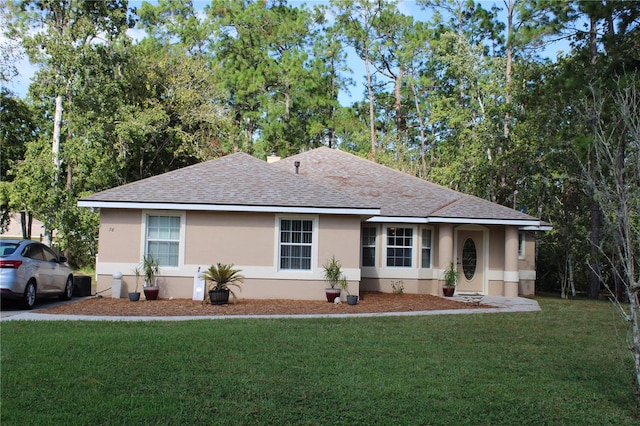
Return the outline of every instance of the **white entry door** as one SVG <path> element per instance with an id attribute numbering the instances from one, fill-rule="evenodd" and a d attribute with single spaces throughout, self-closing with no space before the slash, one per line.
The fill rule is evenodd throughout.
<path id="1" fill-rule="evenodd" d="M 457 235 L 457 269 L 459 273 L 458 277 L 457 292 L 470 292 L 485 293 L 485 257 L 484 232 L 477 230 L 458 230 Z"/>

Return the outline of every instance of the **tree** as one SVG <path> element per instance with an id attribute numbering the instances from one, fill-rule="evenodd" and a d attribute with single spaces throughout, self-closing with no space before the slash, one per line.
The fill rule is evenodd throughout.
<path id="1" fill-rule="evenodd" d="M 27 142 L 34 138 L 37 128 L 34 122 L 33 111 L 26 102 L 18 98 L 14 97 L 12 93 L 3 88 L 0 91 L 0 150 L 1 154 L 0 161 L 0 230 L 4 230 L 9 224 L 11 213 L 10 195 L 11 191 L 10 184 L 13 179 L 11 171 L 21 162 L 25 155 Z M 22 236 L 27 238 L 26 234 Z"/>
<path id="2" fill-rule="evenodd" d="M 636 73 L 618 77 L 613 90 L 605 90 L 595 87 L 591 89 L 592 96 L 589 103 L 582 106 L 583 117 L 589 124 L 593 138 L 593 162 L 584 163 L 584 177 L 602 213 L 604 233 L 609 239 L 600 243 L 599 248 L 602 256 L 610 268 L 610 273 L 622 286 L 624 299 L 619 298 L 618 292 L 608 286 L 614 302 L 629 327 L 628 345 L 634 361 L 635 373 L 634 385 L 637 396 L 640 400 L 640 209 L 640 74 Z"/>
<path id="3" fill-rule="evenodd" d="M 61 247 L 66 250 L 79 246 L 77 231 L 91 228 L 93 232 L 81 234 L 88 245 L 94 245 L 97 232 L 95 214 L 88 212 L 77 214 L 76 200 L 79 195 L 104 186 L 111 178 L 109 162 L 103 160 L 111 155 L 108 133 L 109 126 L 105 121 L 113 120 L 113 106 L 121 96 L 117 89 L 121 76 L 121 67 L 126 49 L 124 39 L 129 23 L 126 0 L 92 1 L 73 0 L 51 1 L 47 0 L 21 1 L 8 1 L 8 23 L 4 34 L 13 40 L 18 40 L 32 62 L 40 67 L 30 88 L 30 97 L 38 133 L 26 145 L 24 159 L 14 166 L 11 172 L 15 177 L 12 183 L 10 204 L 15 209 L 31 212 L 45 223 L 45 238 L 51 242 L 53 229 L 57 230 Z M 70 258 L 73 265 L 83 264 L 91 260 L 89 256 Z"/>
<path id="4" fill-rule="evenodd" d="M 389 16 L 394 14 L 395 3 L 378 0 L 373 1 L 367 0 L 332 0 L 331 5 L 336 16 L 337 26 L 346 44 L 350 45 L 365 64 L 366 78 L 366 86 L 369 110 L 370 156 L 373 160 L 376 155 L 377 143 L 374 86 L 374 71 L 372 70 L 376 46 L 385 41 L 385 24 L 391 24 L 380 18 L 384 15 Z"/>

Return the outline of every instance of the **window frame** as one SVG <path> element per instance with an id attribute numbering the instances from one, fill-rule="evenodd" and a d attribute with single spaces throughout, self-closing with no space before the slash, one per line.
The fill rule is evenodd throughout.
<path id="1" fill-rule="evenodd" d="M 170 269 L 177 269 L 184 265 L 184 253 L 186 229 L 186 213 L 183 211 L 159 211 L 149 210 L 143 212 L 142 227 L 141 231 L 142 235 L 141 242 L 141 258 L 149 254 L 148 249 L 149 245 L 148 232 L 150 217 L 177 217 L 179 220 L 179 236 L 177 240 L 171 240 L 170 242 L 178 243 L 177 256 L 177 265 L 169 265 L 161 264 L 160 267 Z"/>
<path id="2" fill-rule="evenodd" d="M 525 250 L 526 242 L 526 238 L 525 231 L 519 231 L 518 234 L 518 259 L 523 259 L 526 257 Z"/>
<path id="3" fill-rule="evenodd" d="M 360 251 L 361 257 L 360 261 L 361 267 L 368 268 L 377 266 L 377 253 L 378 231 L 378 226 L 361 226 Z M 365 259 L 364 252 L 365 249 L 373 249 L 373 265 L 365 265 L 364 262 Z M 365 244 L 364 240 L 365 236 L 364 233 L 366 228 L 368 230 L 373 230 L 373 240 L 372 244 Z"/>
<path id="4" fill-rule="evenodd" d="M 416 260 L 415 247 L 417 238 L 414 237 L 417 234 L 415 226 L 407 226 L 404 224 L 385 224 L 384 244 L 385 262 L 384 264 L 386 268 L 390 268 L 415 269 Z M 411 230 L 411 246 L 389 244 L 390 233 L 390 229 L 396 229 Z M 389 249 L 393 249 L 410 250 L 410 256 L 402 256 L 401 259 L 410 259 L 410 265 L 390 265 Z M 391 238 L 398 238 L 407 239 L 406 234 L 401 236 L 395 236 Z M 394 259 L 399 259 L 399 256 L 393 256 Z"/>
<path id="5" fill-rule="evenodd" d="M 277 270 L 279 271 L 296 273 L 297 272 L 307 273 L 308 272 L 312 272 L 316 269 L 317 261 L 318 228 L 317 224 L 318 220 L 317 216 L 291 215 L 276 215 L 276 242 L 275 259 Z M 304 269 L 283 267 L 282 260 L 282 249 L 283 245 L 282 238 L 282 221 L 306 221 L 311 222 L 311 243 L 284 243 L 288 246 L 310 247 L 309 262 L 309 269 Z M 303 228 L 301 232 L 305 232 Z"/>
<path id="6" fill-rule="evenodd" d="M 419 247 L 420 251 L 420 269 L 433 269 L 433 239 L 434 231 L 432 227 L 420 227 L 420 243 Z M 424 266 L 424 252 L 425 248 L 429 250 L 429 262 L 428 266 Z M 429 246 L 425 247 L 424 243 L 425 237 L 424 233 L 428 231 L 429 233 Z"/>

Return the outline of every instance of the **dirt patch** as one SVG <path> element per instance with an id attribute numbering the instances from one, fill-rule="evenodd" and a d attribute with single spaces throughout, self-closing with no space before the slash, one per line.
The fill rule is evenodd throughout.
<path id="1" fill-rule="evenodd" d="M 275 300 L 239 299 L 227 305 L 218 306 L 188 299 L 161 299 L 153 301 L 142 300 L 132 303 L 126 298 L 120 299 L 106 298 L 91 298 L 39 311 L 48 314 L 119 316 L 211 316 L 234 315 L 279 315 L 324 314 L 399 312 L 479 308 L 471 304 L 435 296 L 407 294 L 398 295 L 385 293 L 363 293 L 362 298 L 357 305 L 337 304 L 321 301 Z"/>

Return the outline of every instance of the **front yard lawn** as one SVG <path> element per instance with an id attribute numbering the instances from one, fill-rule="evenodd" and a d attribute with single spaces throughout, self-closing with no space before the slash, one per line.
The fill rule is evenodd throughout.
<path id="1" fill-rule="evenodd" d="M 540 298 L 542 312 L 340 319 L 206 320 L 180 322 L 1 322 L 1 391 L 0 422 L 3 426 L 29 424 L 73 425 L 140 424 L 304 424 L 308 425 L 441 424 L 638 424 L 640 417 L 631 386 L 632 362 L 625 344 L 625 330 L 614 309 L 606 302 L 574 301 Z"/>

